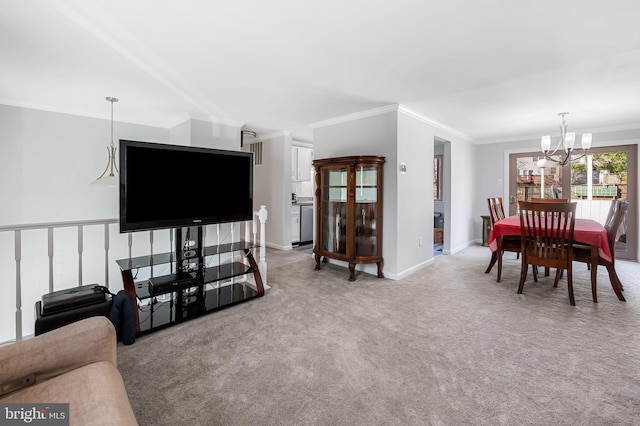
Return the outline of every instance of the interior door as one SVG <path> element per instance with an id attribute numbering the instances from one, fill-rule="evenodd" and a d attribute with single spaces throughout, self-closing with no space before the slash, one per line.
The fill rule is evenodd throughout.
<path id="1" fill-rule="evenodd" d="M 627 259 L 636 259 L 637 223 L 637 145 L 627 145 L 625 146 L 601 147 L 591 149 L 588 156 L 577 158 L 565 165 L 548 161 L 545 168 L 539 167 L 538 162 L 541 158 L 540 152 L 520 153 L 511 154 L 509 162 L 509 215 L 518 214 L 518 202 L 535 198 L 567 198 L 578 203 L 576 214 L 577 218 L 589 218 L 604 224 L 612 199 L 627 199 L 630 205 L 625 218 L 618 231 L 615 250 L 616 258 Z"/>

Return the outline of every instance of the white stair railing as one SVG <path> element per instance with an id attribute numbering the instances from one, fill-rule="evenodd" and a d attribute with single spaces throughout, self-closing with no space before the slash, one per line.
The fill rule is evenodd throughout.
<path id="1" fill-rule="evenodd" d="M 24 231 L 41 230 L 46 230 L 48 266 L 48 271 L 40 270 L 32 272 L 29 276 L 48 276 L 48 292 L 53 292 L 62 288 L 60 284 L 56 285 L 53 278 L 61 275 L 55 273 L 55 265 L 56 230 L 75 227 L 77 236 L 76 251 L 78 264 L 76 277 L 62 277 L 64 281 L 78 283 L 75 285 L 83 285 L 83 270 L 88 269 L 94 271 L 99 270 L 102 266 L 94 264 L 87 265 L 84 256 L 86 240 L 86 228 L 96 226 L 104 226 L 104 280 L 103 284 L 114 291 L 123 286 L 119 274 L 115 279 L 119 285 L 115 289 L 111 278 L 108 270 L 115 265 L 115 256 L 109 256 L 113 250 L 117 250 L 131 257 L 133 252 L 134 240 L 132 233 L 122 234 L 120 239 L 114 245 L 111 226 L 119 224 L 118 219 L 102 219 L 96 220 L 24 224 L 0 226 L 0 234 L 7 233 L 13 233 L 13 258 L 15 265 L 15 340 L 11 339 L 4 328 L 0 334 L 0 342 L 20 341 L 31 332 L 25 333 L 24 321 L 26 316 L 22 306 L 33 307 L 41 295 L 25 300 L 24 294 L 29 293 L 28 288 L 38 288 L 37 283 L 24 281 L 23 267 L 23 252 L 37 252 L 33 247 L 23 247 L 24 239 Z M 245 238 L 260 248 L 258 266 L 265 286 L 267 281 L 266 244 L 265 228 L 267 217 L 267 211 L 265 206 L 260 206 L 260 210 L 254 212 L 252 221 L 248 222 L 245 234 Z M 154 253 L 154 234 L 162 231 L 144 231 L 149 232 L 148 247 L 144 250 L 148 253 Z M 12 249 L 8 244 L 0 244 L 0 257 L 9 260 L 9 253 Z M 5 299 L 0 301 L 0 311 L 11 310 L 10 303 Z M 173 231 L 168 229 L 170 246 L 173 247 Z M 253 233 L 248 233 L 249 226 L 253 228 Z M 26 319 L 33 319 L 30 314 Z M 257 234 L 258 224 L 260 232 Z"/>

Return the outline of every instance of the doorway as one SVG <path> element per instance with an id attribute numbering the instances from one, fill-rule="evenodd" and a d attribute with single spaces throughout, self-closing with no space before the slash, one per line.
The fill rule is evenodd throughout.
<path id="1" fill-rule="evenodd" d="M 434 141 L 433 174 L 434 232 L 433 252 L 434 257 L 444 253 L 448 253 L 448 246 L 447 241 L 450 241 L 449 211 L 450 199 L 450 142 L 435 136 Z"/>
<path id="2" fill-rule="evenodd" d="M 637 182 L 638 171 L 637 164 L 637 145 L 626 145 L 622 146 L 600 147 L 589 150 L 589 154 L 583 157 L 575 156 L 574 160 L 563 166 L 548 160 L 546 166 L 538 162 L 545 157 L 540 156 L 540 152 L 519 153 L 509 154 L 509 215 L 518 214 L 518 202 L 535 198 L 567 198 L 578 203 L 575 217 L 592 219 L 604 224 L 612 199 L 628 200 L 630 205 L 617 234 L 615 252 L 616 258 L 636 260 L 637 256 Z"/>

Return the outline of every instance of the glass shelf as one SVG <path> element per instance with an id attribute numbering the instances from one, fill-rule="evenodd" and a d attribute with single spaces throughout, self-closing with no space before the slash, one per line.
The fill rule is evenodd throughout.
<path id="1" fill-rule="evenodd" d="M 126 259 L 115 260 L 121 270 L 130 270 L 147 267 L 160 264 L 174 263 L 176 260 L 175 252 L 157 253 L 156 254 L 134 257 Z M 211 256 L 229 252 L 249 250 L 253 249 L 258 246 L 254 243 L 239 241 L 241 242 L 227 243 L 218 245 L 206 246 L 203 249 L 204 256 Z M 197 254 L 193 255 L 188 258 L 198 258 Z"/>

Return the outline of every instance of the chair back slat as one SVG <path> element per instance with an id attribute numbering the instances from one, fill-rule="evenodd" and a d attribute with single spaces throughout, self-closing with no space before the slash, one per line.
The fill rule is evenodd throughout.
<path id="1" fill-rule="evenodd" d="M 494 197 L 492 198 L 488 198 L 488 206 L 490 214 L 490 218 L 492 227 L 498 221 L 505 218 L 505 214 L 502 199 L 502 197 Z"/>

